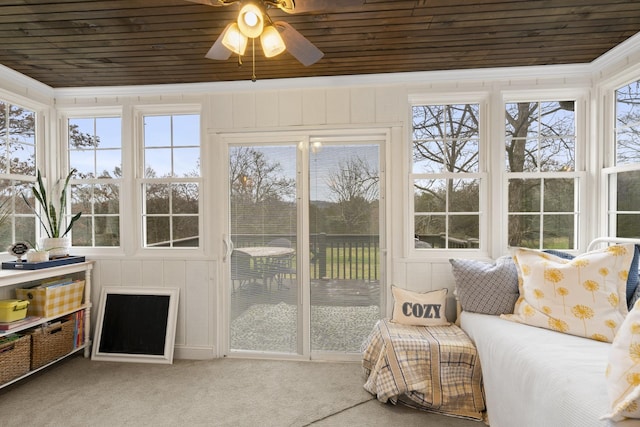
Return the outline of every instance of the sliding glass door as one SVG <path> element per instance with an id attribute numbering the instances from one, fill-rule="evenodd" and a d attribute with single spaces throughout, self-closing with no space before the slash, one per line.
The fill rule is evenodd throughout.
<path id="1" fill-rule="evenodd" d="M 381 285 L 380 228 L 380 145 L 366 142 L 361 144 L 345 143 L 341 141 L 312 141 L 309 166 L 309 226 L 311 246 L 310 279 L 310 332 L 312 352 L 333 352 L 352 353 L 359 352 L 361 345 L 380 316 Z"/>
<path id="2" fill-rule="evenodd" d="M 229 352 L 254 352 L 312 357 L 316 353 L 357 354 L 380 314 L 383 279 L 380 234 L 383 222 L 381 216 L 381 173 L 383 137 L 316 138 L 306 137 L 294 143 L 229 144 L 229 254 L 227 263 L 229 299 Z"/>
<path id="3" fill-rule="evenodd" d="M 298 201 L 296 193 L 296 168 L 298 156 L 297 145 L 231 145 L 229 149 L 229 223 L 231 255 L 229 259 L 230 317 L 230 350 L 287 353 L 298 353 L 298 317 L 300 287 L 297 273 L 297 247 Z"/>

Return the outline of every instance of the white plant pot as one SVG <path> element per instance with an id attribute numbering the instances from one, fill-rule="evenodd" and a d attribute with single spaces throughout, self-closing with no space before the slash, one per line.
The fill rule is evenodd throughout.
<path id="1" fill-rule="evenodd" d="M 49 260 L 49 252 L 47 251 L 39 251 L 31 250 L 27 252 L 26 257 L 27 262 L 32 263 L 41 262 L 45 262 Z"/>
<path id="2" fill-rule="evenodd" d="M 44 250 L 49 252 L 50 258 L 56 258 L 61 257 L 68 256 L 71 245 L 71 237 L 51 238 L 45 237 L 47 238 L 41 238 L 39 246 Z"/>

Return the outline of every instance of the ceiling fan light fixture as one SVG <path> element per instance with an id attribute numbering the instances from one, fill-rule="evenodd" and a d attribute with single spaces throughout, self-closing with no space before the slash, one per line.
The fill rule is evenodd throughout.
<path id="1" fill-rule="evenodd" d="M 269 58 L 278 55 L 286 50 L 286 46 L 279 32 L 273 25 L 266 26 L 260 36 L 260 40 L 265 57 Z"/>
<path id="2" fill-rule="evenodd" d="M 240 55 L 244 55 L 247 46 L 248 40 L 246 36 L 240 31 L 238 24 L 234 23 L 229 26 L 224 34 L 222 39 L 222 43 L 226 48 L 230 50 L 234 53 Z"/>
<path id="3" fill-rule="evenodd" d="M 247 38 L 256 38 L 262 34 L 264 26 L 264 17 L 260 8 L 255 3 L 247 3 L 242 7 L 238 16 L 237 23 L 240 30 Z"/>

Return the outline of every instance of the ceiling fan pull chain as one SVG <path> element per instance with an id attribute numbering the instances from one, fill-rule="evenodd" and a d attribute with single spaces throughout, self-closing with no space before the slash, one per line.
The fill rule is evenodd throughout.
<path id="1" fill-rule="evenodd" d="M 253 38 L 252 41 L 252 82 L 256 82 L 257 79 L 255 73 L 255 38 Z"/>

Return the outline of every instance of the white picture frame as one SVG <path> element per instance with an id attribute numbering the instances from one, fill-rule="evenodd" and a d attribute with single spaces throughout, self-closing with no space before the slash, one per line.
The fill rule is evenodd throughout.
<path id="1" fill-rule="evenodd" d="M 97 319 L 92 346 L 92 360 L 143 363 L 162 363 L 169 364 L 173 363 L 179 292 L 178 288 L 143 288 L 121 287 L 106 287 L 101 290 Z"/>

